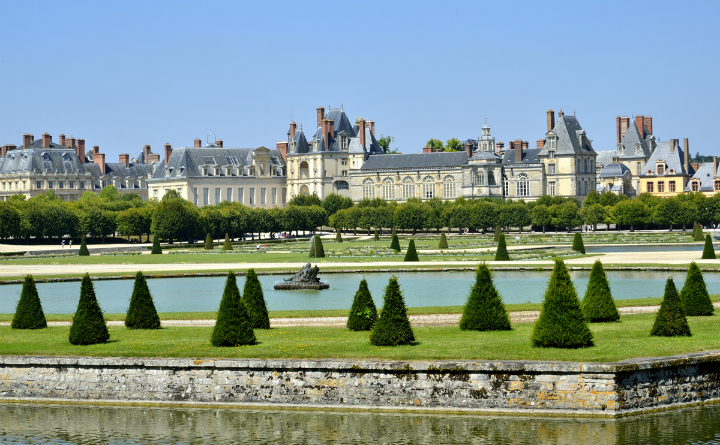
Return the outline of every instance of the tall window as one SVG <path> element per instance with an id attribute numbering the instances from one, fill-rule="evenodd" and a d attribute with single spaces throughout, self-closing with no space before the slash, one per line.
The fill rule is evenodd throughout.
<path id="1" fill-rule="evenodd" d="M 455 198 L 457 194 L 456 191 L 457 190 L 454 177 L 450 176 L 446 176 L 443 180 L 443 197 L 446 199 L 451 199 Z"/>
<path id="2" fill-rule="evenodd" d="M 518 175 L 516 183 L 516 196 L 529 196 L 529 179 L 526 173 L 522 173 Z"/>
<path id="3" fill-rule="evenodd" d="M 198 190 L 197 188 L 193 188 L 193 202 L 196 207 L 198 204 Z"/>
<path id="4" fill-rule="evenodd" d="M 642 170 L 641 162 L 636 162 L 636 175 L 640 175 Z"/>
<path id="5" fill-rule="evenodd" d="M 692 181 L 691 186 L 691 190 L 695 192 L 698 191 L 699 191 L 699 181 L 695 180 L 696 181 Z"/>
<path id="6" fill-rule="evenodd" d="M 663 164 L 657 164 L 657 174 L 660 175 L 664 175 L 665 167 Z"/>
<path id="7" fill-rule="evenodd" d="M 261 205 L 265 205 L 266 203 L 266 188 L 260 188 L 260 203 Z"/>
<path id="8" fill-rule="evenodd" d="M 716 191 L 720 191 L 720 181 L 716 180 L 714 182 L 714 190 Z"/>
<path id="9" fill-rule="evenodd" d="M 412 178 L 407 177 L 402 180 L 402 198 L 405 200 L 415 197 L 415 186 Z"/>
<path id="10" fill-rule="evenodd" d="M 277 205 L 277 188 L 272 188 L 271 191 L 271 204 L 273 205 Z"/>
<path id="11" fill-rule="evenodd" d="M 282 204 L 286 204 L 287 199 L 287 190 L 286 188 L 282 188 Z"/>
<path id="12" fill-rule="evenodd" d="M 434 197 L 435 185 L 433 178 L 429 176 L 428 176 L 423 179 L 423 198 L 426 199 L 431 199 Z"/>
<path id="13" fill-rule="evenodd" d="M 363 199 L 374 199 L 374 183 L 372 179 L 368 178 L 363 181 Z"/>
<path id="14" fill-rule="evenodd" d="M 652 193 L 654 192 L 654 183 L 652 182 L 648 182 L 646 186 L 647 192 Z"/>
<path id="15" fill-rule="evenodd" d="M 555 196 L 556 192 L 555 181 L 550 181 L 548 184 L 548 194 L 551 196 Z"/>
<path id="16" fill-rule="evenodd" d="M 508 176 L 503 176 L 503 180 L 504 196 L 509 196 L 509 181 L 507 177 Z"/>
<path id="17" fill-rule="evenodd" d="M 255 188 L 251 187 L 250 189 L 249 187 L 249 205 L 255 205 Z"/>
<path id="18" fill-rule="evenodd" d="M 668 184 L 669 192 L 675 192 L 676 190 L 676 185 L 675 181 L 669 181 Z"/>
<path id="19" fill-rule="evenodd" d="M 555 163 L 551 163 L 549 164 L 548 165 L 548 174 L 555 174 L 556 172 L 556 165 Z"/>
<path id="20" fill-rule="evenodd" d="M 393 200 L 395 199 L 394 190 L 394 181 L 390 178 L 385 178 L 382 183 L 383 199 L 388 200 Z"/>
<path id="21" fill-rule="evenodd" d="M 485 184 L 485 175 L 483 171 L 481 170 L 477 172 L 477 173 L 475 176 L 475 185 L 481 185 L 481 186 Z"/>
<path id="22" fill-rule="evenodd" d="M 665 190 L 665 185 L 664 181 L 658 181 L 658 191 L 659 193 L 663 193 Z"/>
<path id="23" fill-rule="evenodd" d="M 216 205 L 220 203 L 221 201 L 221 189 L 219 188 L 215 188 L 215 203 Z"/>
<path id="24" fill-rule="evenodd" d="M 227 188 L 226 191 L 226 201 L 231 202 L 232 202 L 232 188 Z"/>
<path id="25" fill-rule="evenodd" d="M 556 139 L 553 137 L 549 137 L 547 141 L 549 150 L 550 149 L 555 149 L 556 147 Z"/>
<path id="26" fill-rule="evenodd" d="M 495 176 L 493 172 L 488 172 L 488 185 L 496 185 L 496 183 Z"/>
<path id="27" fill-rule="evenodd" d="M 244 189 L 242 188 L 238 188 L 236 198 L 238 203 L 243 204 L 244 196 Z"/>
<path id="28" fill-rule="evenodd" d="M 203 188 L 203 206 L 205 206 L 209 204 L 209 189 L 207 188 Z M 157 193 L 157 188 L 156 191 Z"/>

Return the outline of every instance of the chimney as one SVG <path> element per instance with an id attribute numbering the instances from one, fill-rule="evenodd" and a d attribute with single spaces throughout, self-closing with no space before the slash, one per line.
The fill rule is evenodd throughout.
<path id="1" fill-rule="evenodd" d="M 276 143 L 276 147 L 280 152 L 283 160 L 287 159 L 286 158 L 288 143 L 287 141 L 280 141 Z"/>
<path id="2" fill-rule="evenodd" d="M 684 162 L 686 173 L 689 174 L 690 172 L 688 166 L 689 168 L 689 142 L 688 138 L 684 138 L 683 140 L 684 144 Z"/>
<path id="3" fill-rule="evenodd" d="M 622 140 L 621 135 L 621 119 L 619 115 L 616 118 L 616 122 L 617 140 L 616 144 L 620 144 Z"/>
<path id="4" fill-rule="evenodd" d="M 713 156 L 713 177 L 717 177 L 717 156 Z"/>
<path id="5" fill-rule="evenodd" d="M 153 153 L 148 155 L 147 162 L 145 163 L 154 163 L 160 161 L 160 155 L 156 153 Z"/>
<path id="6" fill-rule="evenodd" d="M 551 109 L 547 111 L 547 122 L 548 132 L 553 130 L 552 129 L 554 128 L 555 124 L 555 116 L 554 111 Z"/>
<path id="7" fill-rule="evenodd" d="M 167 143 L 164 145 L 165 165 L 169 164 L 168 163 L 172 153 L 172 149 L 171 144 Z M 220 141 L 221 143 L 223 142 L 221 141 Z"/>
<path id="8" fill-rule="evenodd" d="M 564 111 L 563 113 L 562 108 L 558 113 L 558 119 L 562 118 L 564 115 Z"/>
<path id="9" fill-rule="evenodd" d="M 124 153 L 119 155 L 119 163 L 120 163 L 124 164 L 127 169 L 128 166 L 129 168 L 130 158 L 129 154 Z"/>
<path id="10" fill-rule="evenodd" d="M 101 153 L 99 153 L 99 147 L 94 145 L 93 150 L 93 157 L 94 163 L 98 164 L 100 167 L 101 173 L 104 174 L 106 173 L 105 154 Z"/>
<path id="11" fill-rule="evenodd" d="M 224 148 L 224 144 L 223 140 L 219 139 L 220 140 L 216 140 L 215 143 L 218 148 Z"/>
<path id="12" fill-rule="evenodd" d="M 147 164 L 151 163 L 150 162 L 148 159 L 149 156 L 151 152 L 151 146 L 149 145 L 145 145 L 143 148 L 144 158 L 144 162 Z"/>
<path id="13" fill-rule="evenodd" d="M 644 116 L 642 115 L 636 115 L 635 118 L 635 122 L 637 127 L 640 134 L 641 139 L 645 140 L 644 123 Z"/>
<path id="14" fill-rule="evenodd" d="M 100 146 L 96 145 L 94 146 L 93 147 L 93 156 L 95 156 L 95 155 L 100 153 L 99 151 L 99 147 Z"/>
<path id="15" fill-rule="evenodd" d="M 528 150 L 529 148 L 529 142 L 527 141 L 523 141 L 522 144 L 522 149 L 524 150 Z"/>
<path id="16" fill-rule="evenodd" d="M 423 153 L 432 153 L 433 151 L 432 147 L 426 146 L 424 147 L 423 148 Z"/>
<path id="17" fill-rule="evenodd" d="M 652 135 L 653 134 L 652 121 L 652 117 L 650 116 L 646 116 L 643 120 L 644 125 L 647 129 L 647 133 L 648 135 Z"/>
<path id="18" fill-rule="evenodd" d="M 375 136 L 375 126 L 374 121 L 370 120 L 369 120 L 367 121 L 366 121 L 372 135 Z"/>
<path id="19" fill-rule="evenodd" d="M 324 107 L 319 107 L 316 109 L 317 113 L 317 127 L 320 127 L 322 122 L 325 118 L 324 111 L 325 111 Z"/>
<path id="20" fill-rule="evenodd" d="M 545 140 L 541 139 L 539 139 L 538 141 L 537 139 L 536 146 L 538 148 L 544 148 Z"/>
<path id="21" fill-rule="evenodd" d="M 515 163 L 519 163 L 522 162 L 522 149 L 523 145 L 524 145 L 522 141 L 518 139 L 512 142 L 511 143 L 512 148 L 514 148 L 515 159 Z"/>
<path id="22" fill-rule="evenodd" d="M 62 146 L 66 147 L 66 139 L 64 134 L 60 134 L 59 137 L 59 144 Z"/>
<path id="23" fill-rule="evenodd" d="M 23 148 L 27 149 L 28 148 L 29 148 L 32 143 L 33 139 L 33 137 L 31 134 L 27 134 L 27 133 L 23 135 Z"/>
<path id="24" fill-rule="evenodd" d="M 83 139 L 79 139 L 77 140 L 76 153 L 77 155 L 80 160 L 80 163 L 83 164 L 86 162 L 85 153 L 86 155 L 85 148 L 85 140 Z"/>
<path id="25" fill-rule="evenodd" d="M 675 151 L 675 147 L 678 142 L 678 140 L 676 139 L 670 139 L 670 152 L 672 155 Z"/>
<path id="26" fill-rule="evenodd" d="M 504 143 L 502 142 L 497 142 L 496 145 L 496 154 L 499 156 L 504 148 Z"/>
<path id="27" fill-rule="evenodd" d="M 42 144 L 44 148 L 49 148 L 52 141 L 52 137 L 48 133 L 44 133 L 42 136 Z"/>
<path id="28" fill-rule="evenodd" d="M 366 138 L 365 134 L 366 122 L 362 117 L 358 122 L 360 129 L 359 127 L 361 146 L 365 149 L 366 147 L 366 143 L 365 138 Z"/>
<path id="29" fill-rule="evenodd" d="M 466 149 L 468 159 L 469 159 L 473 156 L 473 152 L 472 147 L 473 149 L 472 143 L 468 142 L 465 146 L 465 151 Z"/>
<path id="30" fill-rule="evenodd" d="M 66 139 L 66 147 L 75 149 L 76 147 L 76 139 L 72 137 Z"/>
<path id="31" fill-rule="evenodd" d="M 626 133 L 629 126 L 629 117 L 625 116 L 621 118 L 620 125 L 621 135 L 620 139 L 621 141 L 624 137 Z"/>
<path id="32" fill-rule="evenodd" d="M 0 158 L 4 158 L 6 155 L 8 150 L 8 146 L 6 145 L 2 145 L 4 146 L 0 147 Z"/>
<path id="33" fill-rule="evenodd" d="M 294 140 L 295 135 L 297 127 L 297 125 L 294 121 L 290 123 L 290 140 Z"/>
<path id="34" fill-rule="evenodd" d="M 201 139 L 195 139 L 194 142 L 194 147 L 196 148 L 200 148 L 202 147 L 201 143 Z"/>

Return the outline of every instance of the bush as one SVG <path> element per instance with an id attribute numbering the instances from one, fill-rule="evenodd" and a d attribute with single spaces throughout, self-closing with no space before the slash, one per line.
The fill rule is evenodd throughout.
<path id="1" fill-rule="evenodd" d="M 205 244 L 204 246 L 204 250 L 213 250 L 214 247 L 212 238 L 210 234 L 208 233 L 206 236 Z"/>
<path id="2" fill-rule="evenodd" d="M 228 233 L 226 233 L 225 236 L 225 238 L 222 250 L 227 251 L 232 251 L 233 249 Z"/>
<path id="3" fill-rule="evenodd" d="M 73 317 L 69 332 L 69 340 L 72 345 L 87 345 L 107 342 L 109 339 L 109 334 L 102 311 L 97 301 L 93 285 L 87 272 L 83 277 L 79 302 L 76 312 Z"/>
<path id="4" fill-rule="evenodd" d="M 498 242 L 499 242 L 500 237 L 502 234 L 502 230 L 500 226 L 497 226 L 495 229 L 494 233 L 494 237 L 493 241 L 497 243 Z"/>
<path id="5" fill-rule="evenodd" d="M 270 325 L 268 312 L 261 284 L 258 279 L 254 269 L 250 269 L 247 274 L 243 292 L 242 300 L 248 313 L 252 328 L 257 329 L 269 329 Z"/>
<path id="6" fill-rule="evenodd" d="M 597 260 L 594 264 L 590 276 L 586 292 L 582 301 L 582 309 L 586 319 L 589 322 L 614 322 L 619 320 L 619 313 L 614 302 L 606 275 L 603 269 L 601 261 Z"/>
<path id="7" fill-rule="evenodd" d="M 86 245 L 86 241 L 85 237 L 82 237 L 81 240 L 81 245 L 79 251 L 79 256 L 90 256 L 89 251 Z"/>
<path id="8" fill-rule="evenodd" d="M 532 345 L 540 347 L 575 348 L 593 346 L 593 336 L 587 325 L 576 291 L 564 262 L 557 258 L 545 295 L 542 308 L 539 318 L 535 324 L 532 336 Z"/>
<path id="9" fill-rule="evenodd" d="M 415 248 L 415 244 L 413 239 L 411 239 L 408 246 L 404 259 L 404 261 L 408 262 L 411 261 L 419 261 L 419 258 Z"/>
<path id="10" fill-rule="evenodd" d="M 151 254 L 162 254 L 162 250 L 160 244 L 159 237 L 154 235 L 153 236 L 153 242 Z"/>
<path id="11" fill-rule="evenodd" d="M 325 257 L 324 251 L 324 247 L 321 239 L 319 235 L 314 235 L 311 239 L 311 244 L 309 254 L 309 258 L 320 258 Z"/>
<path id="12" fill-rule="evenodd" d="M 347 328 L 353 331 L 370 331 L 378 318 L 377 311 L 366 281 L 364 278 L 360 283 L 359 287 L 355 295 L 348 319 L 347 324 Z"/>
<path id="13" fill-rule="evenodd" d="M 478 267 L 476 274 L 476 281 L 472 289 L 463 311 L 462 317 L 459 325 L 461 330 L 491 331 L 492 330 L 511 330 L 510 320 L 501 297 L 494 286 L 492 280 L 490 271 L 487 265 L 483 264 Z"/>
<path id="14" fill-rule="evenodd" d="M 415 338 L 407 314 L 403 296 L 396 277 L 392 276 L 385 290 L 383 308 L 380 316 L 374 326 L 370 338 L 371 344 L 378 346 L 393 346 L 407 344 L 414 342 Z"/>
<path id="15" fill-rule="evenodd" d="M 214 346 L 230 346 L 251 345 L 256 343 L 256 338 L 253 331 L 252 324 L 245 305 L 241 299 L 235 276 L 231 271 L 227 276 L 225 287 L 219 308 L 216 323 L 211 336 L 211 344 Z"/>
<path id="16" fill-rule="evenodd" d="M 691 262 L 683 288 L 680 293 L 680 297 L 682 309 L 685 316 L 708 316 L 713 315 L 714 308 L 709 296 L 705 282 L 701 271 L 695 262 Z"/>
<path id="17" fill-rule="evenodd" d="M 339 243 L 342 243 L 343 241 L 342 234 L 341 236 L 341 231 L 338 229 L 336 233 L 336 236 L 335 241 Z"/>
<path id="18" fill-rule="evenodd" d="M 705 238 L 705 243 L 703 252 L 701 260 L 702 259 L 716 259 L 716 255 L 713 246 L 711 238 L 712 237 L 708 234 Z"/>
<path id="19" fill-rule="evenodd" d="M 379 233 L 377 229 L 375 229 L 374 234 L 374 241 L 379 241 L 380 237 L 379 239 Z"/>
<path id="20" fill-rule="evenodd" d="M 135 278 L 134 286 L 125 320 L 125 327 L 132 329 L 160 329 L 161 325 L 159 317 L 154 304 L 153 299 L 147 284 L 146 279 L 141 271 L 138 271 Z"/>
<path id="21" fill-rule="evenodd" d="M 33 277 L 31 275 L 27 275 L 24 280 L 21 295 L 16 307 L 16 310 L 11 325 L 11 329 L 39 329 L 46 328 L 47 324 Z"/>
<path id="22" fill-rule="evenodd" d="M 704 239 L 704 235 L 701 227 L 700 224 L 696 223 L 694 227 L 693 234 L 693 240 L 696 241 L 703 241 Z"/>
<path id="23" fill-rule="evenodd" d="M 392 238 L 390 248 L 397 252 L 400 252 L 401 250 L 399 239 L 395 230 L 393 228 L 392 234 Z"/>
<path id="24" fill-rule="evenodd" d="M 441 249 L 447 249 L 448 247 L 447 239 L 444 230 L 441 234 L 439 243 L 438 248 Z"/>
<path id="25" fill-rule="evenodd" d="M 496 252 L 495 261 L 510 261 L 509 255 L 507 251 L 505 238 L 504 234 L 500 231 Z"/>
<path id="26" fill-rule="evenodd" d="M 572 250 L 580 253 L 584 254 L 586 253 L 582 237 L 580 233 L 575 233 L 572 248 Z"/>
<path id="27" fill-rule="evenodd" d="M 682 305 L 672 278 L 668 278 L 665 289 L 665 292 L 651 332 L 651 336 L 691 336 L 690 329 L 682 309 Z"/>

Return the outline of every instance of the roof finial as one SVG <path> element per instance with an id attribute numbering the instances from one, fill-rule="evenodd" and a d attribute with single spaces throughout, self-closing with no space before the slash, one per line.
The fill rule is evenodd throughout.
<path id="1" fill-rule="evenodd" d="M 300 130 L 302 133 L 302 124 L 300 124 Z"/>
<path id="2" fill-rule="evenodd" d="M 342 101 L 341 103 L 341 111 L 343 111 L 343 106 L 344 108 Z"/>
<path id="3" fill-rule="evenodd" d="M 485 119 L 485 124 L 487 124 L 487 117 L 483 118 Z"/>
<path id="4" fill-rule="evenodd" d="M 575 109 L 573 111 L 575 117 L 576 113 L 576 110 Z"/>
<path id="5" fill-rule="evenodd" d="M 291 122 L 293 122 L 293 110 L 291 110 Z"/>

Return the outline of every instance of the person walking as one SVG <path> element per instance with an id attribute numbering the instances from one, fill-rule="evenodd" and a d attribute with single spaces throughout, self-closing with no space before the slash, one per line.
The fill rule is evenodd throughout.
<path id="1" fill-rule="evenodd" d="M 70 239 L 69 242 L 69 247 L 71 250 L 72 246 L 72 239 Z"/>
<path id="2" fill-rule="evenodd" d="M 64 250 L 65 245 L 65 241 L 64 238 L 61 242 L 61 248 L 63 248 Z"/>

